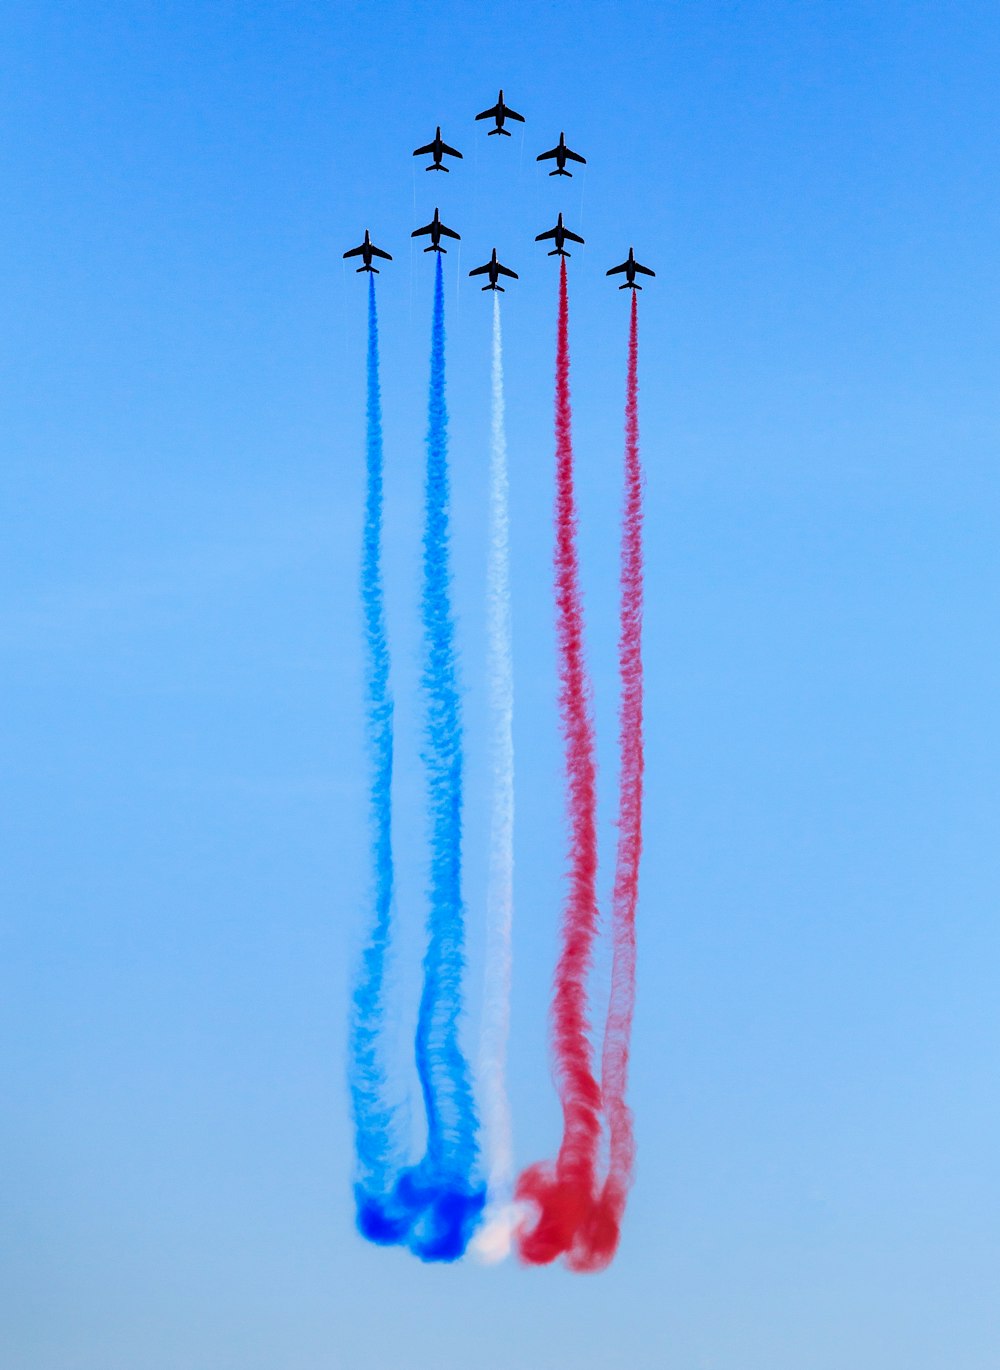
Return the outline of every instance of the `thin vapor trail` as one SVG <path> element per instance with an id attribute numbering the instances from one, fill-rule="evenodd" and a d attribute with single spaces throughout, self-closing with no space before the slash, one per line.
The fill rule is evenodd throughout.
<path id="1" fill-rule="evenodd" d="M 512 631 L 509 552 L 509 483 L 506 440 L 500 296 L 493 293 L 491 391 L 490 528 L 487 571 L 488 667 L 492 732 L 492 793 L 490 850 L 486 916 L 487 926 L 486 965 L 479 1074 L 483 1096 L 488 1193 L 484 1224 L 474 1241 L 477 1252 L 483 1260 L 498 1261 L 509 1255 L 513 1228 L 513 1160 L 511 1115 L 506 1076 L 512 970 L 514 783 Z"/>

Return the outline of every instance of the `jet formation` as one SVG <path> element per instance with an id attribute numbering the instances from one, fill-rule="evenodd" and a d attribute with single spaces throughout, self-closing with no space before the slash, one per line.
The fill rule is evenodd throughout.
<path id="1" fill-rule="evenodd" d="M 424 170 L 448 172 L 452 169 L 443 162 L 445 157 L 463 160 L 463 153 L 444 142 L 440 126 L 436 126 L 434 140 L 413 150 L 413 156 L 429 156 L 431 160 Z M 525 124 L 525 117 L 507 105 L 501 88 L 496 104 L 474 116 L 476 121 L 493 120 L 495 127 L 488 129 L 488 136 L 512 136 L 504 124 L 509 121 Z M 566 145 L 565 134 L 561 130 L 558 145 L 537 155 L 536 162 L 554 161 L 556 166 L 548 175 L 572 177 L 573 173 L 567 169 L 567 162 L 586 165 L 587 159 Z M 537 234 L 535 242 L 553 241 L 554 247 L 547 255 L 566 257 L 572 254 L 565 247 L 566 242 L 583 245 L 584 238 L 566 227 L 560 211 L 555 227 Z M 410 238 L 430 237 L 430 244 L 422 250 L 429 252 L 446 253 L 441 237 L 460 241 L 460 234 L 441 222 L 437 207 L 431 222 L 413 231 Z M 499 284 L 500 276 L 517 280 L 517 273 L 499 262 L 495 247 L 490 260 L 468 272 L 470 277 L 486 275 L 489 283 L 481 289 L 502 292 L 505 287 Z M 360 256 L 363 263 L 356 271 L 378 274 L 379 269 L 372 264 L 374 258 L 391 261 L 391 254 L 374 245 L 366 228 L 363 243 L 343 253 L 344 259 Z M 653 277 L 656 272 L 636 261 L 631 245 L 626 260 L 605 272 L 608 277 L 624 273 L 626 279 L 618 288 L 638 290 L 643 288 L 635 279 L 637 274 Z"/>

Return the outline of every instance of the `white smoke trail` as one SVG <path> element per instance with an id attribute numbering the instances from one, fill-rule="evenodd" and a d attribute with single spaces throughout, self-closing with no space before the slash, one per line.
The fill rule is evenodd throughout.
<path id="1" fill-rule="evenodd" d="M 506 1079 L 512 964 L 514 785 L 512 637 L 509 559 L 509 487 L 504 415 L 503 364 L 499 294 L 493 294 L 491 462 L 490 467 L 490 529 L 487 582 L 493 777 L 490 856 L 487 898 L 487 943 L 483 1017 L 478 1066 L 482 1091 L 488 1194 L 483 1223 L 473 1243 L 478 1257 L 491 1263 L 505 1258 L 510 1252 L 514 1223 L 512 1126 Z"/>

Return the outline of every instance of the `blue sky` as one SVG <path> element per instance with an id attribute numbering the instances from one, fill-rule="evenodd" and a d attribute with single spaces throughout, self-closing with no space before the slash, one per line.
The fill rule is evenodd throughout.
<path id="1" fill-rule="evenodd" d="M 786 3 L 419 5 L 22 3 L 7 18 L 0 62 L 3 463 L 0 972 L 3 1361 L 26 1370 L 459 1370 L 654 1368 L 658 1370 L 994 1370 L 1000 1205 L 996 997 L 1000 740 L 996 643 L 1000 306 L 995 86 L 1000 20 L 991 4 Z M 602 841 L 613 842 L 615 571 L 627 309 L 603 273 L 630 245 L 659 272 L 642 297 L 642 447 L 648 474 L 648 815 L 633 1083 L 640 1165 L 617 1263 L 596 1280 L 510 1267 L 434 1269 L 363 1244 L 352 1231 L 344 1054 L 347 985 L 365 911 L 360 625 L 356 599 L 362 493 L 364 288 L 339 258 L 367 227 L 397 258 L 380 278 L 387 458 L 387 576 L 400 730 L 401 943 L 416 955 L 423 915 L 415 589 L 432 271 L 407 236 L 436 206 L 464 239 L 447 260 L 456 581 L 470 763 L 466 862 L 474 1001 L 486 852 L 485 557 L 489 302 L 464 275 L 496 246 L 522 277 L 504 298 L 512 494 L 519 808 L 512 1084 L 519 1160 L 550 1154 L 559 1122 L 542 1046 L 559 908 L 561 823 L 550 598 L 551 395 L 556 273 L 532 238 L 562 210 L 588 243 L 572 260 L 572 342 L 583 564 L 602 762 Z M 489 139 L 471 118 L 502 86 L 529 122 L 511 140 Z M 426 175 L 409 154 L 438 124 L 466 158 L 449 178 Z M 533 160 L 563 129 L 590 162 L 572 182 L 549 180 Z M 400 1037 L 416 986 L 403 977 Z"/>

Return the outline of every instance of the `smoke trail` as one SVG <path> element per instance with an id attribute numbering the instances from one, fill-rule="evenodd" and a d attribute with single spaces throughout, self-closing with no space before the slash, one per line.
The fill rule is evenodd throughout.
<path id="1" fill-rule="evenodd" d="M 586 1011 L 586 983 L 597 925 L 595 796 L 596 774 L 590 688 L 583 652 L 583 613 L 579 589 L 569 380 L 568 295 L 565 257 L 561 258 L 557 341 L 555 417 L 557 473 L 555 570 L 560 679 L 560 707 L 568 784 L 570 843 L 569 889 L 562 922 L 562 943 L 554 981 L 553 1038 L 557 1082 L 565 1127 L 556 1163 L 539 1163 L 522 1172 L 517 1185 L 516 1196 L 534 1207 L 534 1222 L 518 1231 L 519 1254 L 530 1263 L 546 1263 L 567 1252 L 571 1266 L 588 1260 L 585 1230 L 595 1202 L 595 1173 L 600 1131 L 600 1091 L 593 1072 Z"/>
<path id="2" fill-rule="evenodd" d="M 478 1160 L 478 1127 L 467 1063 L 459 1041 L 464 963 L 464 913 L 461 889 L 462 791 L 463 750 L 450 598 L 449 495 L 445 369 L 444 294 L 441 255 L 436 256 L 427 446 L 422 609 L 424 637 L 423 688 L 428 709 L 423 758 L 428 778 L 431 850 L 427 949 L 423 961 L 424 978 L 415 1039 L 416 1064 L 427 1115 L 427 1145 L 424 1159 L 401 1175 L 396 1196 L 410 1214 L 409 1248 L 423 1260 L 454 1260 L 463 1254 L 485 1203 L 485 1188 L 473 1179 Z"/>
<path id="3" fill-rule="evenodd" d="M 638 335 L 637 292 L 632 292 L 626 394 L 625 489 L 621 545 L 619 658 L 621 689 L 619 739 L 620 765 L 617 856 L 612 909 L 613 960 L 611 994 L 605 1030 L 602 1065 L 602 1092 L 609 1128 L 609 1168 L 600 1198 L 588 1226 L 586 1260 L 578 1267 L 594 1271 L 608 1265 L 616 1250 L 634 1164 L 633 1119 L 626 1100 L 630 1039 L 634 1008 L 636 953 L 635 922 L 642 841 L 643 755 L 643 670 L 641 648 L 643 602 L 642 495 L 643 480 L 639 451 L 638 402 Z"/>
<path id="4" fill-rule="evenodd" d="M 399 1150 L 394 1111 L 386 1099 L 386 1083 L 379 1049 L 385 1021 L 384 993 L 387 955 L 390 939 L 394 876 L 391 836 L 391 792 L 393 761 L 393 704 L 389 686 L 389 654 L 386 635 L 381 560 L 383 466 L 378 333 L 374 274 L 369 277 L 368 316 L 366 447 L 367 478 L 361 580 L 366 666 L 366 741 L 370 760 L 369 805 L 370 851 L 373 904 L 372 923 L 353 991 L 349 1077 L 355 1133 L 356 1164 L 355 1193 L 358 1229 L 376 1243 L 399 1241 L 406 1227 L 392 1212 L 391 1192 L 398 1172 Z"/>
<path id="5" fill-rule="evenodd" d="M 509 1027 L 512 958 L 514 781 L 512 635 L 510 605 L 508 474 L 504 413 L 502 338 L 499 294 L 493 293 L 490 530 L 487 581 L 493 779 L 490 858 L 487 897 L 487 949 L 479 1075 L 484 1095 L 488 1185 L 488 1201 L 483 1225 L 475 1240 L 475 1249 L 483 1260 L 498 1261 L 509 1255 L 513 1226 L 513 1169 L 511 1117 L 506 1081 L 506 1058 Z"/>

